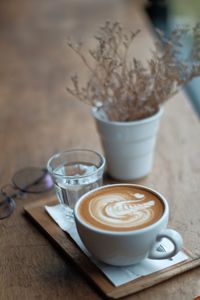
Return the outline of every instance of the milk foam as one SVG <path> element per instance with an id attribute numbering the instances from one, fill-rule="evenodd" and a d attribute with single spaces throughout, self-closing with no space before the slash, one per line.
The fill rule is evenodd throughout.
<path id="1" fill-rule="evenodd" d="M 155 201 L 147 198 L 145 195 L 138 193 L 128 193 L 128 195 L 119 192 L 115 193 L 97 195 L 89 204 L 89 210 L 90 216 L 96 220 L 101 223 L 108 226 L 126 228 L 139 226 L 144 225 L 152 220 L 155 216 L 154 208 L 155 204 Z"/>

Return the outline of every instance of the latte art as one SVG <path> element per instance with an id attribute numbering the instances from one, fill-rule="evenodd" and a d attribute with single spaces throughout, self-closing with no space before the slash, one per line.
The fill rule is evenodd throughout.
<path id="1" fill-rule="evenodd" d="M 145 227 L 152 224 L 160 218 L 163 213 L 163 206 L 160 200 L 152 193 L 145 191 L 139 191 L 132 187 L 125 186 L 114 188 L 112 187 L 99 190 L 86 199 L 83 204 L 80 210 L 82 216 L 86 220 L 92 225 L 101 229 L 106 229 L 116 231 L 125 231 L 137 229 Z"/>
<path id="2" fill-rule="evenodd" d="M 144 203 L 142 200 L 130 199 L 127 200 L 122 196 L 118 194 L 114 194 L 106 196 L 100 196 L 96 198 L 90 203 L 89 207 L 90 215 L 95 219 L 101 223 L 106 225 L 110 225 L 116 227 L 127 227 L 138 226 L 147 222 L 151 221 L 152 218 L 154 218 L 154 210 L 150 208 L 155 205 L 155 200 L 150 200 Z"/>

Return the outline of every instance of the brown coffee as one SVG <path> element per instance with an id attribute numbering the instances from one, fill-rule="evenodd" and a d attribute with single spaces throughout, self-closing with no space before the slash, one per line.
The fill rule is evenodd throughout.
<path id="1" fill-rule="evenodd" d="M 164 205 L 159 196 L 145 188 L 134 186 L 125 185 L 121 186 L 112 186 L 103 188 L 88 195 L 80 204 L 78 208 L 78 214 L 85 222 L 99 229 L 111 231 L 130 231 L 144 228 L 154 223 L 160 219 L 164 211 Z"/>

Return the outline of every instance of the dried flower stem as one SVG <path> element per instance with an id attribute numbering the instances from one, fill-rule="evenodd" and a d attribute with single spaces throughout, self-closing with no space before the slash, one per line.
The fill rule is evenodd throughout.
<path id="1" fill-rule="evenodd" d="M 133 43 L 140 31 L 133 32 L 124 30 L 118 22 L 112 23 L 108 21 L 100 29 L 100 34 L 95 37 L 97 44 L 95 50 L 89 50 L 90 55 L 94 61 L 94 68 L 89 64 L 82 50 L 82 44 L 67 43 L 75 53 L 77 53 L 90 72 L 91 74 L 85 87 L 80 87 L 77 74 L 71 77 L 73 88 L 67 88 L 67 91 L 77 98 L 84 102 L 103 110 L 108 119 L 116 121 L 131 121 L 147 117 L 155 113 L 158 109 L 158 107 L 178 92 L 182 86 L 195 77 L 200 75 L 200 24 L 198 24 L 192 29 L 193 39 L 193 44 L 191 54 L 189 58 L 184 60 L 180 57 L 180 53 L 183 46 L 182 41 L 183 37 L 191 31 L 188 27 L 176 28 L 172 31 L 167 40 L 162 33 L 158 31 L 158 35 L 159 39 L 155 42 L 155 49 L 152 53 L 152 57 L 147 63 L 147 68 L 142 63 L 142 62 L 131 56 L 130 50 Z"/>

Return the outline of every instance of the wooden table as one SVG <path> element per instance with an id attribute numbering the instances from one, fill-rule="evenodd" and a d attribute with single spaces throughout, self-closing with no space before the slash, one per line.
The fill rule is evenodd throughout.
<path id="1" fill-rule="evenodd" d="M 106 19 L 116 19 L 134 28 L 143 29 L 140 41 L 136 45 L 136 53 L 142 58 L 146 56 L 153 41 L 148 21 L 137 1 L 113 1 L 87 0 L 83 1 L 63 0 L 34 1 L 28 0 L 17 0 L 15 1 L 1 1 L 0 6 L 0 109 L 0 185 L 8 183 L 15 171 L 27 166 L 45 166 L 48 159 L 53 153 L 70 148 L 89 148 L 101 151 L 99 139 L 88 107 L 70 97 L 65 90 L 70 74 L 77 70 L 83 79 L 85 75 L 82 65 L 67 46 L 67 36 L 72 35 L 77 37 L 82 36 L 89 43 L 89 38 Z M 0 222 L 0 299 L 101 299 L 101 297 L 77 270 L 56 251 L 49 242 L 23 215 L 23 206 L 37 200 L 39 196 L 30 196 L 17 200 L 17 210 L 11 217 Z M 199 184 L 200 176 L 200 130 L 199 123 L 185 95 L 181 93 L 166 104 L 158 139 L 155 161 L 152 173 L 139 183 L 155 188 L 165 195 L 169 201 L 171 209 L 170 226 L 176 228 L 183 236 L 186 247 L 198 254 L 200 250 Z M 130 297 L 130 299 L 177 299 L 188 300 L 200 294 L 200 267 L 189 272 Z M 44 196 L 49 197 L 51 192 Z"/>

